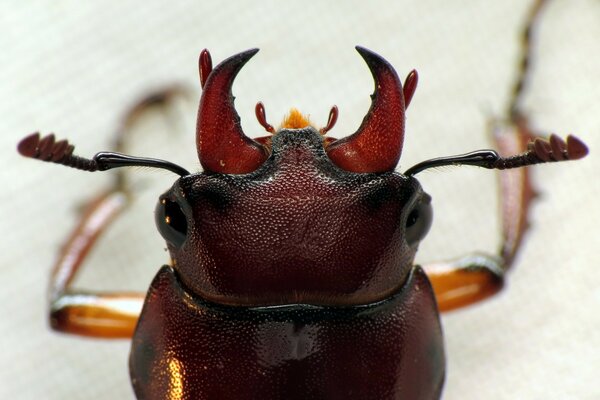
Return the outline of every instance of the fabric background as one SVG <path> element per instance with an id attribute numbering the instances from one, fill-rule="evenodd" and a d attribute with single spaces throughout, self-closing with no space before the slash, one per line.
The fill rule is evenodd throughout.
<path id="1" fill-rule="evenodd" d="M 325 124 L 331 104 L 340 106 L 340 118 L 331 136 L 352 134 L 367 111 L 373 86 L 369 71 L 352 47 L 358 43 L 385 56 L 404 77 L 412 67 L 420 72 L 419 87 L 408 112 L 407 133 L 400 171 L 427 158 L 489 147 L 485 126 L 490 117 L 502 115 L 515 69 L 519 30 L 529 5 L 519 0 L 489 2 L 399 1 L 306 2 L 136 1 L 102 2 L 5 0 L 0 3 L 0 105 L 2 214 L 0 319 L 0 399 L 126 399 L 132 397 L 127 371 L 128 341 L 92 341 L 52 333 L 46 325 L 45 294 L 49 266 L 77 217 L 77 207 L 110 183 L 108 174 L 90 174 L 20 158 L 14 149 L 19 138 L 33 131 L 54 132 L 76 144 L 79 153 L 89 156 L 110 146 L 111 135 L 123 110 L 147 90 L 176 82 L 191 87 L 193 100 L 179 103 L 166 115 L 157 111 L 143 120 L 134 134 L 132 153 L 169 159 L 193 170 L 199 169 L 193 138 L 198 94 L 197 56 L 202 48 L 210 48 L 216 62 L 251 46 L 263 49 L 241 72 L 233 90 L 244 128 L 250 135 L 264 135 L 252 112 L 256 100 L 264 101 L 270 122 L 276 124 L 292 105 L 309 114 L 317 125 Z M 443 317 L 449 367 L 444 399 L 600 399 L 600 290 L 598 222 L 600 218 L 597 150 L 600 146 L 600 2 L 593 0 L 553 1 L 548 5 L 537 36 L 535 68 L 526 105 L 536 126 L 564 135 L 574 132 L 589 143 L 592 155 L 581 162 L 535 168 L 536 184 L 543 193 L 533 212 L 531 234 L 503 293 L 488 302 Z M 434 199 L 435 223 L 418 256 L 419 262 L 446 258 L 473 250 L 495 250 L 498 238 L 495 174 L 485 170 L 462 168 L 423 173 L 419 180 Z M 139 194 L 131 211 L 115 225 L 95 251 L 79 285 L 92 288 L 144 290 L 166 257 L 162 240 L 152 225 L 155 200 L 174 180 L 170 173 L 139 170 L 134 175 Z"/>

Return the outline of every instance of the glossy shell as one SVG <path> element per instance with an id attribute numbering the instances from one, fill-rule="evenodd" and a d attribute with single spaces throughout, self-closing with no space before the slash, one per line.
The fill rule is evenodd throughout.
<path id="1" fill-rule="evenodd" d="M 377 83 L 371 109 L 356 134 L 338 141 L 325 140 L 315 128 L 282 129 L 259 144 L 243 134 L 234 108 L 231 83 L 242 66 L 257 51 L 251 50 L 222 61 L 207 77 L 199 110 L 197 144 L 203 173 L 183 176 L 160 199 L 156 214 L 159 230 L 166 239 L 173 265 L 162 268 L 151 286 L 133 339 L 129 370 L 137 397 L 141 399 L 379 399 L 438 399 L 444 379 L 445 361 L 437 307 L 431 286 L 423 270 L 412 265 L 418 244 L 430 226 L 430 199 L 414 178 L 394 172 L 401 151 L 405 102 L 402 87 L 393 68 L 377 54 L 359 48 Z"/>
<path id="2" fill-rule="evenodd" d="M 209 303 L 185 291 L 171 268 L 164 266 L 153 281 L 134 338 L 130 361 L 131 377 L 137 397 L 141 399 L 234 399 L 238 400 L 253 399 L 271 400 L 280 399 L 392 399 L 429 400 L 439 398 L 444 378 L 445 361 L 440 323 L 431 287 L 424 272 L 418 267 L 413 269 L 402 289 L 387 300 L 363 306 L 344 308 L 299 305 L 247 308 L 221 306 Z"/>

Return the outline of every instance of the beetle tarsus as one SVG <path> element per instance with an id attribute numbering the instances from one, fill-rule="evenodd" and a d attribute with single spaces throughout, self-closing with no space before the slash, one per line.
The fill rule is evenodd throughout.
<path id="1" fill-rule="evenodd" d="M 537 19 L 540 15 L 540 13 L 547 0 L 536 0 L 527 17 L 525 28 L 522 33 L 519 67 L 515 81 L 512 90 L 512 94 L 509 100 L 508 109 L 508 114 L 514 122 L 520 115 L 520 104 L 526 88 L 527 80 L 530 70 L 534 27 Z"/>

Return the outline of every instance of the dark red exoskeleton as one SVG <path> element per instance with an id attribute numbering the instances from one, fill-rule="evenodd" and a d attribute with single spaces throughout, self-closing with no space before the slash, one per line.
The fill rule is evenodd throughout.
<path id="1" fill-rule="evenodd" d="M 372 110 L 355 136 L 324 146 L 322 135 L 312 127 L 280 130 L 267 140 L 251 141 L 241 132 L 229 93 L 234 75 L 256 51 L 251 50 L 227 59 L 213 70 L 205 83 L 198 119 L 198 151 L 205 173 L 183 177 L 160 199 L 156 221 L 175 262 L 172 267 L 163 267 L 153 282 L 135 334 L 129 366 L 139 398 L 165 398 L 174 377 L 169 371 L 174 365 L 181 369 L 182 385 L 193 393 L 189 398 L 382 398 L 392 394 L 418 398 L 439 393 L 444 375 L 443 343 L 433 293 L 422 270 L 411 266 L 418 242 L 430 226 L 430 200 L 415 179 L 392 172 L 399 158 L 403 129 L 404 96 L 395 72 L 382 58 L 365 49 L 358 49 L 372 71 L 380 88 L 375 95 Z M 362 151 L 361 142 L 375 144 Z M 358 173 L 339 166 L 352 165 Z"/>
<path id="2" fill-rule="evenodd" d="M 497 292 L 520 244 L 532 192 L 525 172 L 505 186 L 505 192 L 518 193 L 518 201 L 505 204 L 515 217 L 504 229 L 504 244 L 498 256 L 475 256 L 424 268 L 413 264 L 418 245 L 428 231 L 432 217 L 431 200 L 413 175 L 427 168 L 448 165 L 470 165 L 505 170 L 537 163 L 582 158 L 588 151 L 580 140 L 570 136 L 566 142 L 554 135 L 548 140 L 533 138 L 524 118 L 515 111 L 513 121 L 518 134 L 512 139 L 497 140 L 503 149 L 519 155 L 503 157 L 491 149 L 425 161 L 402 173 L 394 172 L 402 151 L 405 112 L 416 89 L 417 73 L 411 71 L 403 86 L 393 68 L 383 58 L 367 49 L 356 47 L 374 76 L 375 86 L 371 108 L 355 134 L 339 140 L 324 136 L 337 119 L 337 108 L 332 109 L 328 125 L 319 131 L 296 111 L 277 130 L 267 123 L 262 103 L 257 104 L 257 117 L 272 135 L 252 140 L 242 132 L 230 90 L 237 73 L 258 50 L 248 50 L 227 59 L 213 69 L 207 50 L 202 53 L 200 61 L 203 89 L 197 123 L 197 150 L 204 172 L 193 174 L 170 162 L 106 152 L 89 159 L 73 156 L 73 146 L 49 136 L 30 135 L 19 144 L 19 151 L 27 156 L 92 171 L 137 165 L 165 168 L 181 176 L 160 198 L 156 211 L 156 224 L 168 247 L 173 263 L 160 269 L 147 294 L 78 292 L 69 286 L 86 253 L 108 222 L 126 205 L 121 185 L 95 200 L 69 242 L 51 277 L 51 324 L 60 331 L 92 336 L 133 338 L 130 360 L 131 379 L 138 399 L 439 399 L 445 375 L 445 358 L 438 312 L 470 304 Z M 153 97 L 143 104 L 161 100 Z"/>

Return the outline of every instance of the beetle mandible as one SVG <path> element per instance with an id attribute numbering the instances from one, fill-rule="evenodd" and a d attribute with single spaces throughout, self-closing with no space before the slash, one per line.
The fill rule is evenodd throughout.
<path id="1" fill-rule="evenodd" d="M 167 169 L 181 176 L 160 198 L 156 210 L 156 224 L 171 253 L 172 265 L 161 267 L 146 296 L 131 294 L 101 294 L 75 291 L 69 286 L 87 251 L 107 224 L 126 204 L 121 191 L 116 189 L 93 203 L 69 242 L 51 277 L 51 324 L 57 330 L 90 336 L 133 337 L 130 365 L 132 381 L 137 398 L 235 399 L 324 398 L 430 399 L 440 397 L 445 371 L 444 351 L 438 312 L 470 304 L 497 292 L 519 246 L 532 193 L 524 174 L 507 189 L 521 193 L 518 204 L 509 204 L 518 220 L 504 231 L 505 245 L 498 257 L 468 257 L 451 264 L 425 269 L 412 265 L 417 248 L 430 226 L 432 215 L 430 199 L 414 176 L 424 169 L 446 165 L 473 165 L 493 169 L 510 169 L 538 163 L 582 158 L 588 150 L 577 138 L 535 138 L 516 156 L 502 157 L 492 149 L 429 160 L 400 173 L 394 172 L 402 151 L 405 112 L 416 90 L 417 74 L 411 71 L 402 86 L 394 69 L 380 56 L 366 48 L 356 47 L 373 74 L 376 87 L 371 107 L 356 134 L 337 140 L 325 136 L 337 119 L 337 108 L 333 108 L 327 125 L 319 131 L 294 110 L 278 130 L 267 123 L 263 104 L 256 105 L 257 118 L 271 135 L 253 140 L 242 133 L 230 90 L 236 75 L 257 50 L 248 50 L 227 59 L 213 69 L 208 51 L 201 52 L 200 71 L 203 92 L 198 113 L 197 150 L 204 172 L 195 174 L 167 161 L 103 152 L 89 160 L 73 155 L 73 146 L 49 136 L 30 135 L 18 145 L 22 155 L 86 170 L 104 170 L 127 166 L 147 166 Z M 511 116 L 520 133 L 517 139 L 529 139 L 530 132 L 515 100 Z M 129 309 L 145 301 L 140 317 Z M 501 147 L 516 143 L 498 139 Z M 151 97 L 144 104 L 161 100 Z M 466 286 L 476 290 L 460 292 Z"/>

